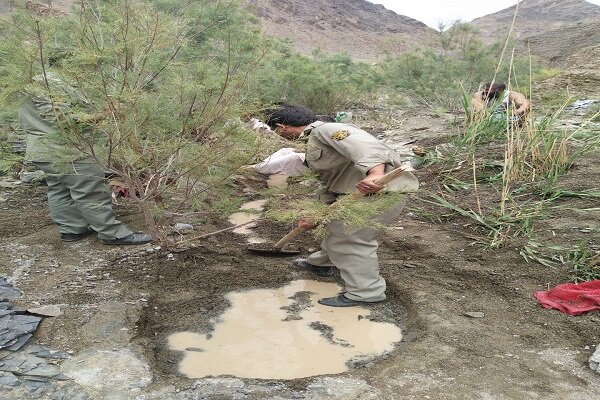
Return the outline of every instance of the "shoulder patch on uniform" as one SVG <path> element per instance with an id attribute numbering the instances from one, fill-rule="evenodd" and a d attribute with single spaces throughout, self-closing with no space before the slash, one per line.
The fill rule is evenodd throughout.
<path id="1" fill-rule="evenodd" d="M 331 138 L 334 140 L 339 141 L 344 139 L 347 138 L 350 134 L 348 130 L 340 130 L 331 134 Z"/>

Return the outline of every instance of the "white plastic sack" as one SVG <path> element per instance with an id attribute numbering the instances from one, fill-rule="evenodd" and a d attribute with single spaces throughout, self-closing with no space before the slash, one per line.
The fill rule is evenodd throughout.
<path id="1" fill-rule="evenodd" d="M 266 175 L 279 174 L 290 176 L 297 176 L 303 174 L 308 168 L 304 165 L 305 155 L 306 154 L 295 152 L 293 148 L 282 148 L 268 157 L 260 163 L 254 165 L 254 168 L 259 172 Z"/>

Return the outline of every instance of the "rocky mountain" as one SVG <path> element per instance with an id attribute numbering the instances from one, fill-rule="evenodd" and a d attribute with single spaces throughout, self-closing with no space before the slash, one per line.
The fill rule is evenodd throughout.
<path id="1" fill-rule="evenodd" d="M 565 68 L 561 73 L 536 85 L 536 92 L 541 93 L 555 90 L 559 90 L 566 94 L 588 98 L 598 98 L 600 91 L 600 70 L 598 66 L 600 62 L 600 43 L 593 46 L 587 47 L 569 56 L 564 62 Z"/>
<path id="2" fill-rule="evenodd" d="M 377 60 L 385 53 L 398 54 L 416 47 L 425 46 L 434 42 L 439 33 L 417 20 L 397 14 L 381 5 L 377 5 L 365 0 L 238 0 L 259 18 L 264 34 L 289 40 L 299 52 L 309 55 L 317 48 L 327 53 L 345 52 L 355 59 L 373 61 Z M 600 7 L 584 0 L 520 0 L 513 33 L 521 52 L 527 52 L 528 44 L 532 53 L 560 67 L 566 67 L 566 60 L 583 49 L 600 43 Z M 504 41 L 518 6 L 511 7 L 472 21 L 486 42 Z M 65 8 L 76 0 L 52 0 L 52 6 Z M 0 0 L 0 12 L 10 11 L 11 0 Z M 37 1 L 30 0 L 31 5 Z M 39 0 L 39 4 L 47 4 Z"/>
<path id="3" fill-rule="evenodd" d="M 399 15 L 381 5 L 377 5 L 364 0 L 246 0 L 249 9 L 260 19 L 264 33 L 276 37 L 289 39 L 297 50 L 304 54 L 309 54 L 317 48 L 327 53 L 345 52 L 358 60 L 375 60 L 386 51 L 396 53 L 418 46 L 425 45 L 436 37 L 436 31 L 415 19 Z"/>
<path id="4" fill-rule="evenodd" d="M 482 35 L 487 41 L 503 41 L 506 37 L 512 22 L 516 10 L 517 14 L 513 31 L 515 37 L 524 51 L 528 42 L 533 53 L 555 64 L 562 64 L 571 55 L 584 48 L 600 43 L 600 6 L 581 0 L 523 0 L 517 5 L 503 10 L 474 20 L 472 23 L 479 28 Z"/>
<path id="5" fill-rule="evenodd" d="M 317 48 L 327 53 L 336 53 L 345 52 L 355 59 L 375 61 L 385 52 L 396 54 L 418 46 L 425 45 L 436 38 L 437 32 L 423 23 L 411 18 L 399 15 L 381 5 L 377 5 L 364 0 L 239 0 L 246 4 L 247 8 L 259 18 L 264 34 L 290 40 L 297 51 L 309 55 Z M 29 4 L 46 6 L 50 3 L 55 8 L 66 10 L 75 0 L 54 0 L 50 2 L 43 0 L 30 0 Z M 0 13 L 10 12 L 12 0 L 0 0 Z"/>

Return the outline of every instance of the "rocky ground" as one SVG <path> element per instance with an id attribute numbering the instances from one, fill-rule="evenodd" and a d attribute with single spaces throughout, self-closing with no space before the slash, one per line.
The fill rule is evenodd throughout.
<path id="1" fill-rule="evenodd" d="M 308 273 L 289 267 L 289 259 L 259 257 L 248 252 L 241 236 L 228 232 L 208 238 L 189 251 L 165 253 L 150 245 L 128 248 L 105 246 L 92 237 L 73 243 L 62 243 L 48 215 L 44 185 L 19 184 L 5 177 L 0 193 L 0 274 L 22 293 L 3 299 L 14 309 L 31 310 L 23 315 L 43 317 L 33 337 L 21 349 L 0 349 L 0 397 L 16 399 L 484 399 L 600 399 L 600 379 L 589 360 L 600 341 L 600 314 L 593 312 L 574 317 L 540 307 L 531 294 L 569 280 L 569 266 L 549 267 L 525 261 L 514 244 L 497 249 L 484 248 L 475 240 L 470 225 L 456 218 L 430 222 L 416 197 L 410 199 L 405 213 L 381 240 L 380 256 L 382 273 L 388 283 L 388 302 L 368 306 L 373 316 L 400 325 L 405 336 L 392 352 L 364 363 L 353 363 L 348 373 L 288 380 L 242 379 L 230 376 L 189 379 L 177 372 L 182 353 L 168 350 L 167 337 L 177 331 L 191 331 L 209 335 L 228 304 L 224 297 L 230 291 L 280 287 L 295 279 L 313 279 Z M 430 148 L 443 143 L 456 131 L 455 116 L 411 111 L 391 113 L 387 125 L 358 121 L 394 146 L 417 139 L 415 144 Z M 567 214 L 543 227 L 565 241 L 597 235 L 600 230 L 598 215 Z M 593 157 L 577 163 L 562 184 L 584 188 L 597 186 L 598 166 Z M 291 227 L 264 221 L 253 230 L 273 242 Z M 115 208 L 121 219 L 141 230 L 141 215 L 124 202 Z M 438 171 L 428 167 L 416 170 L 425 190 L 435 190 Z M 306 234 L 294 242 L 305 254 L 316 242 Z M 0 336 L 6 332 L 4 319 L 0 318 Z M 339 281 L 339 275 L 322 281 Z"/>

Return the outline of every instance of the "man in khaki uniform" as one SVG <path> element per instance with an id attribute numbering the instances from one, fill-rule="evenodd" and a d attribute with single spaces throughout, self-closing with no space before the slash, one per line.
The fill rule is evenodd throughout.
<path id="1" fill-rule="evenodd" d="M 127 245 L 135 245 L 151 242 L 151 237 L 144 233 L 134 232 L 115 218 L 112 207 L 112 196 L 104 180 L 104 170 L 100 166 L 69 147 L 58 138 L 58 119 L 72 112 L 72 105 L 77 104 L 80 108 L 85 107 L 84 100 L 76 94 L 76 90 L 52 74 L 45 76 L 54 98 L 50 99 L 33 84 L 26 93 L 26 97 L 19 111 L 19 116 L 22 127 L 26 134 L 26 159 L 34 164 L 39 169 L 45 172 L 48 189 L 47 196 L 52 219 L 58 226 L 61 239 L 68 242 L 80 240 L 94 233 L 98 233 L 98 237 L 104 244 Z M 59 157 L 63 161 L 68 160 L 66 169 L 57 167 L 56 162 Z"/>
<path id="2" fill-rule="evenodd" d="M 288 139 L 308 138 L 306 154 L 306 162 L 309 168 L 319 174 L 320 186 L 317 192 L 318 199 L 331 204 L 341 195 L 352 193 L 357 189 L 368 196 L 385 188 L 373 182 L 390 170 L 401 165 L 399 156 L 390 148 L 366 132 L 351 124 L 339 123 L 326 123 L 318 120 L 310 110 L 298 106 L 284 105 L 268 112 L 266 123 L 281 136 Z M 327 224 L 329 235 L 321 242 L 321 250 L 312 254 L 305 260 L 296 260 L 295 265 L 309 270 L 319 276 L 331 276 L 337 266 L 345 285 L 345 292 L 335 297 L 320 299 L 319 304 L 336 307 L 346 307 L 385 300 L 386 283 L 379 273 L 379 266 L 376 251 L 378 247 L 377 237 L 383 232 L 377 229 L 362 229 L 351 233 L 346 231 L 343 220 L 334 220 Z M 393 191 L 415 191 L 418 187 L 418 180 L 408 171 L 394 185 Z M 397 218 L 401 211 L 404 202 L 400 202 L 378 216 L 378 222 L 389 225 Z M 297 225 L 309 229 L 317 227 L 310 221 L 302 218 Z"/>

